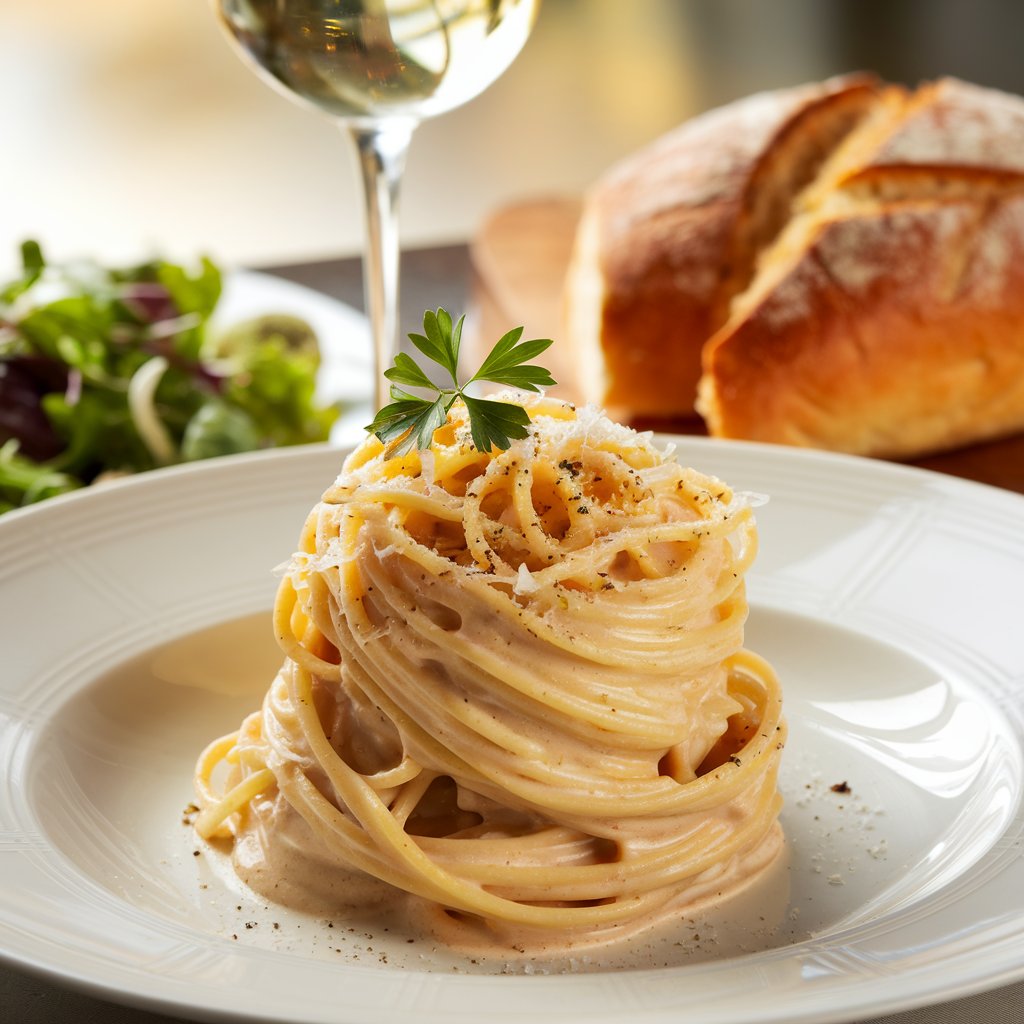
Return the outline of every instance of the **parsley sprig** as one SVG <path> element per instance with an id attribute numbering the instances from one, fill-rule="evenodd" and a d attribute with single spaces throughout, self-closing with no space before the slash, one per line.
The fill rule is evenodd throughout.
<path id="1" fill-rule="evenodd" d="M 454 324 L 447 310 L 438 307 L 437 312 L 426 310 L 423 320 L 423 334 L 410 333 L 409 338 L 420 352 L 443 369 L 451 380 L 451 386 L 436 384 L 407 353 L 399 353 L 384 376 L 393 383 L 390 390 L 392 402 L 380 410 L 366 429 L 385 443 L 388 457 L 402 455 L 416 448 L 425 449 L 430 445 L 434 431 L 446 422 L 449 410 L 457 399 L 461 399 L 467 408 L 473 445 L 481 452 L 509 448 L 512 439 L 522 439 L 528 435 L 529 415 L 520 405 L 477 398 L 466 394 L 465 389 L 474 382 L 487 381 L 533 392 L 556 383 L 547 369 L 526 363 L 552 345 L 550 338 L 521 341 L 523 327 L 510 330 L 497 342 L 474 375 L 461 384 L 458 378 L 458 362 L 464 316 Z M 418 398 L 401 387 L 426 389 L 437 395 L 432 398 Z"/>

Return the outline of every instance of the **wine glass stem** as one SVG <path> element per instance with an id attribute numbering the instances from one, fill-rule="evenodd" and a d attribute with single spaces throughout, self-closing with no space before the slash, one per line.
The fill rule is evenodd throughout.
<path id="1" fill-rule="evenodd" d="M 374 393 L 375 409 L 380 409 L 390 401 L 389 384 L 382 374 L 392 363 L 397 351 L 399 258 L 398 209 L 401 179 L 415 122 L 410 120 L 391 120 L 367 127 L 347 126 L 355 143 L 363 180 L 367 242 L 363 262 L 365 304 L 370 322 L 374 353 Z"/>

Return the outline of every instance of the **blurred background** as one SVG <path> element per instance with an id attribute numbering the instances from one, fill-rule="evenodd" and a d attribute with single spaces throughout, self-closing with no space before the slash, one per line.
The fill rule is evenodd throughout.
<path id="1" fill-rule="evenodd" d="M 324 118 L 295 106 L 257 80 L 229 49 L 205 0 L 0 0 L 0 122 L 4 134 L 0 193 L 0 271 L 16 267 L 19 241 L 38 237 L 52 258 L 92 255 L 111 261 L 140 259 L 157 252 L 185 259 L 201 251 L 229 264 L 259 266 L 354 254 L 362 244 L 362 222 L 354 159 L 346 141 Z M 1024 93 L 1024 65 L 1019 52 L 1024 7 L 1013 0 L 577 0 L 545 0 L 533 37 L 509 72 L 474 102 L 421 127 L 412 144 L 402 205 L 404 246 L 466 240 L 493 208 L 526 197 L 576 195 L 612 162 L 696 113 L 748 93 L 864 68 L 907 83 L 945 74 Z"/>

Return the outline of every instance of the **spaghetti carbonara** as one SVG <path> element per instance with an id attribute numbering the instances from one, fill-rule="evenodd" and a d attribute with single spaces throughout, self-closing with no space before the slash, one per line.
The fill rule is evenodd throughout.
<path id="1" fill-rule="evenodd" d="M 273 620 L 285 660 L 260 709 L 201 755 L 197 768 L 201 836 L 229 840 L 241 877 L 286 903 L 331 883 L 334 896 L 357 903 L 403 898 L 422 925 L 454 942 L 474 936 L 499 945 L 580 944 L 622 936 L 735 891 L 770 862 L 781 846 L 776 779 L 784 738 L 779 687 L 770 666 L 741 646 L 747 609 L 743 577 L 756 552 L 752 507 L 722 483 L 665 457 L 646 436 L 614 424 L 596 411 L 543 398 L 529 401 L 530 435 L 505 451 L 479 452 L 472 445 L 463 407 L 458 403 L 428 449 L 390 458 L 373 436 L 346 459 L 340 476 L 311 513 L 279 589 Z"/>

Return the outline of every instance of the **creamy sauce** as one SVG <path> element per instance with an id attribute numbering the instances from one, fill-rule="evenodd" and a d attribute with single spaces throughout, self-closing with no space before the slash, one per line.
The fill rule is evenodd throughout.
<path id="1" fill-rule="evenodd" d="M 777 825 L 753 853 L 706 872 L 705 877 L 688 888 L 683 899 L 668 898 L 658 911 L 611 936 L 601 931 L 571 935 L 553 934 L 545 930 L 490 923 L 450 912 L 337 862 L 284 800 L 262 800 L 228 853 L 235 873 L 255 893 L 269 901 L 314 917 L 361 921 L 361 925 L 443 943 L 446 948 L 476 964 L 545 963 L 556 965 L 569 957 L 585 954 L 613 962 L 623 956 L 642 937 L 654 955 L 674 948 L 676 957 L 699 920 L 713 933 L 716 921 L 727 929 L 769 935 L 783 922 L 788 892 L 782 831 Z"/>

